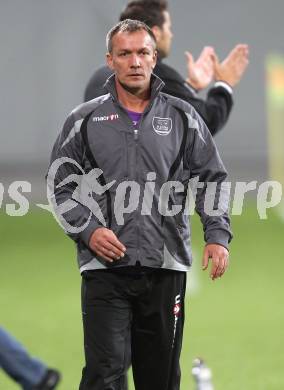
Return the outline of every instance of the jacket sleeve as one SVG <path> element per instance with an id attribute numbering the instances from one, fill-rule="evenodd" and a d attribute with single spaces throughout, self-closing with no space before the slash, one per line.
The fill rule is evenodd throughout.
<path id="1" fill-rule="evenodd" d="M 189 119 L 189 141 L 187 145 L 186 156 L 187 162 L 190 172 L 191 182 L 197 184 L 197 180 L 199 184 L 196 190 L 196 200 L 195 202 L 196 210 L 200 217 L 203 226 L 205 243 L 214 243 L 219 244 L 227 248 L 232 238 L 232 234 L 230 228 L 230 221 L 228 213 L 229 205 L 229 186 L 225 181 L 227 177 L 227 173 L 208 128 L 198 114 L 195 111 Z"/>
<path id="2" fill-rule="evenodd" d="M 207 98 L 203 100 L 193 93 L 182 76 L 171 67 L 161 62 L 159 62 L 156 67 L 154 72 L 165 82 L 163 92 L 181 99 L 189 103 L 197 110 L 209 129 L 209 130 L 213 137 L 226 123 L 230 114 L 233 104 L 232 94 L 223 87 L 221 86 L 216 87 L 214 86 L 208 91 Z"/>
<path id="3" fill-rule="evenodd" d="M 91 194 L 91 188 L 88 188 L 87 181 L 85 180 L 86 174 L 91 168 L 85 156 L 85 148 L 81 134 L 81 127 L 83 119 L 76 121 L 71 113 L 65 123 L 62 131 L 59 135 L 54 145 L 51 156 L 48 172 L 46 176 L 49 202 L 52 206 L 56 219 L 66 232 L 75 242 L 82 241 L 88 246 L 91 235 L 97 228 L 103 226 L 91 212 L 90 208 L 86 204 L 86 198 Z"/>

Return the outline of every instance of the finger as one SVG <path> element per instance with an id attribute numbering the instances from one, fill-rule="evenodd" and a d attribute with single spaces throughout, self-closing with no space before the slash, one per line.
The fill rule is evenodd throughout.
<path id="1" fill-rule="evenodd" d="M 213 64 L 213 62 L 211 58 L 209 58 L 209 59 L 205 61 L 203 65 L 203 69 L 208 73 L 212 72 Z"/>
<path id="2" fill-rule="evenodd" d="M 109 242 L 107 242 L 103 245 L 104 247 L 105 248 L 110 251 L 114 253 L 114 254 L 117 258 L 124 257 L 124 252 L 108 241 Z"/>
<path id="3" fill-rule="evenodd" d="M 211 69 L 213 64 L 212 57 L 213 55 L 214 57 L 214 49 L 213 51 L 209 50 L 211 51 L 207 50 L 209 51 L 202 53 L 196 62 L 196 64 L 197 64 L 203 67 L 207 67 Z"/>
<path id="4" fill-rule="evenodd" d="M 240 55 L 241 51 L 242 53 L 242 47 L 241 49 L 240 45 L 236 45 L 229 53 L 225 59 L 223 60 L 226 61 L 236 61 L 236 60 Z"/>
<path id="5" fill-rule="evenodd" d="M 238 44 L 234 47 L 237 49 L 243 50 L 247 51 L 249 48 L 250 47 L 246 44 Z"/>
<path id="6" fill-rule="evenodd" d="M 126 250 L 125 246 L 121 243 L 113 232 L 111 232 L 111 234 L 107 237 L 107 241 L 118 249 L 119 251 L 124 253 Z"/>
<path id="7" fill-rule="evenodd" d="M 205 46 L 201 52 L 200 55 L 201 59 L 203 57 L 210 57 L 210 54 L 211 56 L 214 52 L 214 48 L 209 46 Z"/>
<path id="8" fill-rule="evenodd" d="M 213 63 L 213 66 L 216 67 L 220 65 L 219 59 L 216 53 L 215 53 L 210 56 Z"/>
<path id="9" fill-rule="evenodd" d="M 217 272 L 219 264 L 219 260 L 220 260 L 218 256 L 217 258 L 215 254 L 214 258 L 212 258 L 212 264 L 210 276 L 212 280 L 215 280 L 216 279 L 218 274 Z"/>
<path id="10" fill-rule="evenodd" d="M 249 50 L 248 46 L 243 45 L 238 48 L 239 52 L 244 53 L 242 54 L 248 55 L 249 51 Z"/>
<path id="11" fill-rule="evenodd" d="M 103 246 L 101 248 L 100 246 L 100 251 L 106 256 L 109 258 L 111 258 L 113 260 L 117 260 L 121 257 L 120 256 L 116 254 L 113 250 L 106 248 L 108 247 Z"/>
<path id="12" fill-rule="evenodd" d="M 239 44 L 235 46 L 230 53 L 229 52 L 228 58 L 234 61 L 238 59 L 241 60 L 245 58 L 247 59 L 249 54 L 249 52 L 248 45 L 240 44 Z"/>
<path id="13" fill-rule="evenodd" d="M 194 63 L 194 59 L 192 54 L 188 51 L 185 51 L 185 54 L 187 58 L 188 62 L 190 66 Z"/>
<path id="14" fill-rule="evenodd" d="M 220 277 L 224 274 L 228 267 L 229 263 L 229 259 L 227 256 L 224 260 L 224 266 L 222 270 L 221 269 Z"/>
<path id="15" fill-rule="evenodd" d="M 219 258 L 219 260 L 217 268 L 215 274 L 215 278 L 219 278 L 222 274 L 223 268 L 224 270 L 225 262 L 225 258 L 223 257 L 221 258 Z"/>
<path id="16" fill-rule="evenodd" d="M 96 250 L 97 255 L 106 260 L 107 260 L 107 261 L 112 263 L 113 261 L 114 260 L 110 257 L 109 257 L 102 252 L 98 250 L 97 252 Z"/>
<path id="17" fill-rule="evenodd" d="M 205 247 L 204 251 L 202 263 L 202 270 L 206 270 L 208 268 L 209 260 L 209 253 L 207 249 Z"/>
<path id="18" fill-rule="evenodd" d="M 240 61 L 247 60 L 248 58 L 248 52 L 246 50 L 240 49 L 242 50 L 239 50 L 235 53 L 233 54 L 233 58 L 238 59 Z"/>
<path id="19" fill-rule="evenodd" d="M 200 57 L 196 62 L 196 63 L 201 65 L 204 66 L 210 66 L 211 68 L 212 64 L 212 58 L 211 58 L 213 54 L 211 54 L 203 58 Z"/>

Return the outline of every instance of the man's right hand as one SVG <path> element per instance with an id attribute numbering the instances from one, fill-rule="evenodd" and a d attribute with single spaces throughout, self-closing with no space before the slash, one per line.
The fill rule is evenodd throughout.
<path id="1" fill-rule="evenodd" d="M 249 50 L 248 45 L 244 44 L 239 44 L 235 46 L 224 60 L 224 61 L 220 63 L 216 54 L 213 54 L 212 56 L 214 72 L 214 77 L 216 81 L 223 81 L 233 87 L 240 81 L 247 67 L 249 62 L 248 58 L 249 54 Z"/>
<path id="2" fill-rule="evenodd" d="M 126 249 L 124 245 L 120 242 L 112 230 L 103 227 L 95 230 L 91 236 L 89 242 L 89 247 L 99 256 L 110 262 L 112 262 L 121 258 L 124 256 Z"/>

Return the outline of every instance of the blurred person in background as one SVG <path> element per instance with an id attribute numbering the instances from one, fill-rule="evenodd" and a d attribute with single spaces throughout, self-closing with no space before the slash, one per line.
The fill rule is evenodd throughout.
<path id="1" fill-rule="evenodd" d="M 166 0 L 136 0 L 128 3 L 120 16 L 120 20 L 130 19 L 134 19 L 142 21 L 150 27 L 157 40 L 158 60 L 154 72 L 159 77 L 166 83 L 163 92 L 180 98 L 192 104 L 204 120 L 212 135 L 214 135 L 224 126 L 228 119 L 233 103 L 232 99 L 233 89 L 242 77 L 248 64 L 248 46 L 243 44 L 237 44 L 222 63 L 220 63 L 216 54 L 212 47 L 205 47 L 202 52 L 199 58 L 195 61 L 190 53 L 186 51 L 188 75 L 185 79 L 173 68 L 162 61 L 169 55 L 173 36 L 171 29 L 171 19 Z M 107 66 L 103 66 L 96 71 L 91 78 L 85 90 L 84 100 L 87 101 L 106 93 L 103 85 L 112 72 Z M 208 86 L 213 79 L 215 83 L 209 90 L 205 100 L 198 97 L 198 92 Z"/>
<path id="2" fill-rule="evenodd" d="M 83 370 L 80 390 L 123 390 L 125 374 L 125 353 L 130 327 L 131 331 L 132 365 L 136 390 L 179 390 L 180 374 L 179 360 L 182 343 L 186 273 L 191 265 L 191 252 L 189 218 L 181 211 L 176 215 L 162 216 L 159 206 L 174 208 L 176 204 L 184 204 L 186 191 L 176 194 L 172 204 L 159 198 L 163 185 L 170 183 L 173 178 L 184 183 L 195 176 L 205 183 L 215 180 L 218 194 L 227 174 L 208 129 L 193 107 L 184 101 L 160 92 L 165 84 L 152 73 L 157 60 L 156 41 L 153 32 L 142 22 L 128 19 L 114 26 L 107 35 L 107 63 L 114 72 L 105 85 L 109 93 L 79 106 L 70 113 L 53 148 L 49 172 L 47 176 L 51 200 L 58 217 L 65 227 L 66 232 L 77 244 L 79 266 L 82 277 L 82 309 L 86 366 Z M 205 244 L 203 260 L 204 271 L 211 262 L 210 277 L 214 280 L 224 275 L 228 265 L 228 244 L 232 237 L 226 204 L 222 204 L 222 215 L 212 216 L 205 211 L 205 188 L 197 192 L 196 207 L 203 223 Z M 116 204 L 117 197 L 133 196 L 136 190 L 121 194 L 120 184 L 128 184 L 123 180 L 132 179 L 138 185 L 145 185 L 145 174 L 155 174 L 157 178 L 150 210 L 146 214 L 141 203 L 120 222 L 117 213 L 124 212 L 120 201 Z M 89 177 L 96 168 L 100 170 L 100 188 L 105 187 L 103 192 L 96 192 L 97 183 Z M 91 211 L 91 199 L 100 202 L 99 213 Z M 71 229 L 66 229 L 66 222 Z"/>
<path id="3" fill-rule="evenodd" d="M 13 337 L 7 332 L 4 328 L 0 327 L 0 367 L 14 380 L 19 383 L 23 390 L 51 390 L 55 389 L 60 380 L 60 375 L 58 371 L 47 367 L 42 361 L 29 355 L 25 348 Z"/>

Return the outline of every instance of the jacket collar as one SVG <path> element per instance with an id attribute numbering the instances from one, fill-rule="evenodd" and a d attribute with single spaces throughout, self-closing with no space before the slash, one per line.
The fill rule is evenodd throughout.
<path id="1" fill-rule="evenodd" d="M 151 90 L 150 103 L 152 102 L 162 89 L 163 88 L 165 84 L 159 77 L 154 74 L 152 74 L 151 79 Z M 119 102 L 118 101 L 117 93 L 115 85 L 115 74 L 112 74 L 106 81 L 104 85 L 104 88 L 111 94 L 115 101 Z"/>

